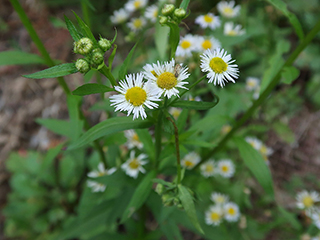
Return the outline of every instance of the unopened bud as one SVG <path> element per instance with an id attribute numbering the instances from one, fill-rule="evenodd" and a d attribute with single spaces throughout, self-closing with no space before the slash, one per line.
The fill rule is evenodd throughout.
<path id="1" fill-rule="evenodd" d="M 162 194 L 164 191 L 164 186 L 162 184 L 158 183 L 156 187 L 155 192 L 159 194 L 159 195 L 163 195 Z"/>
<path id="2" fill-rule="evenodd" d="M 105 52 L 111 48 L 111 43 L 108 39 L 102 38 L 101 38 L 98 43 L 101 49 Z"/>
<path id="3" fill-rule="evenodd" d="M 165 207 L 166 206 L 172 206 L 173 204 L 173 200 L 172 196 L 168 194 L 164 194 L 163 196 L 162 194 L 162 201 Z"/>
<path id="4" fill-rule="evenodd" d="M 165 16 L 169 16 L 170 15 L 174 12 L 175 8 L 176 7 L 172 4 L 165 4 L 163 8 L 162 9 L 161 13 Z"/>
<path id="5" fill-rule="evenodd" d="M 159 23 L 162 25 L 166 24 L 168 22 L 168 18 L 164 16 L 160 16 Z"/>
<path id="6" fill-rule="evenodd" d="M 89 63 L 84 59 L 80 58 L 79 60 L 78 58 L 75 65 L 77 69 L 80 73 L 85 73 L 89 71 L 90 69 Z"/>
<path id="7" fill-rule="evenodd" d="M 79 40 L 75 45 L 75 52 L 79 53 L 83 55 L 84 55 L 88 54 L 91 50 L 93 46 L 93 45 L 92 41 L 88 38 L 83 38 Z"/>
<path id="8" fill-rule="evenodd" d="M 91 58 L 93 64 L 94 62 L 94 65 L 98 65 L 102 64 L 102 63 L 104 60 L 103 54 L 99 48 L 95 49 L 92 52 L 92 56 Z"/>
<path id="9" fill-rule="evenodd" d="M 186 11 L 185 10 L 181 8 L 178 8 L 174 10 L 174 16 L 175 16 L 180 19 L 184 18 L 186 15 Z"/>

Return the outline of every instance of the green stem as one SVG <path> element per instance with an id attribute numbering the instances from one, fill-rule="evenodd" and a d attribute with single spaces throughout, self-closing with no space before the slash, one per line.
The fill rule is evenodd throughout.
<path id="1" fill-rule="evenodd" d="M 156 169 L 159 163 L 159 159 L 161 151 L 162 139 L 162 122 L 163 112 L 164 111 L 160 110 L 158 116 L 158 120 L 155 127 L 155 159 Z"/>
<path id="2" fill-rule="evenodd" d="M 252 105 L 236 123 L 233 127 L 231 131 L 218 143 L 216 147 L 212 149 L 209 153 L 205 155 L 202 159 L 195 167 L 199 167 L 202 163 L 206 162 L 212 155 L 219 151 L 223 149 L 225 144 L 244 123 L 252 116 L 255 111 L 263 102 L 270 94 L 271 92 L 277 85 L 281 79 L 281 74 L 284 67 L 292 66 L 292 64 L 302 51 L 307 46 L 320 30 L 320 19 L 314 27 L 303 40 L 289 57 L 286 62 L 285 62 L 272 80 L 256 101 L 254 101 Z"/>
<path id="3" fill-rule="evenodd" d="M 109 79 L 113 87 L 117 85 L 117 83 L 115 79 L 110 70 L 110 68 L 105 65 L 98 71 L 101 73 Z"/>
<path id="4" fill-rule="evenodd" d="M 177 185 L 179 185 L 181 181 L 181 166 L 180 155 L 179 144 L 179 140 L 178 129 L 174 121 L 174 120 L 169 117 L 166 118 L 172 123 L 174 127 L 175 137 L 176 152 L 177 160 Z"/>
<path id="5" fill-rule="evenodd" d="M 47 66 L 51 67 L 55 65 L 54 61 L 51 58 L 45 47 L 37 34 L 24 10 L 21 6 L 18 0 L 10 0 L 11 3 L 13 7 L 18 14 L 20 18 L 21 21 L 27 30 L 31 38 L 37 47 L 43 57 L 45 61 Z M 58 77 L 57 79 L 60 85 L 63 89 L 67 95 L 71 93 L 69 88 L 65 81 L 63 77 Z"/>

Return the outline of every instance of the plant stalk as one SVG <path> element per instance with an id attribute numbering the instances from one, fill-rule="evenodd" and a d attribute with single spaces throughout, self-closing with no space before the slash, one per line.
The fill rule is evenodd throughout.
<path id="1" fill-rule="evenodd" d="M 110 70 L 110 68 L 105 65 L 98 71 L 101 73 L 109 79 L 113 87 L 117 85 L 117 83 L 115 79 Z"/>

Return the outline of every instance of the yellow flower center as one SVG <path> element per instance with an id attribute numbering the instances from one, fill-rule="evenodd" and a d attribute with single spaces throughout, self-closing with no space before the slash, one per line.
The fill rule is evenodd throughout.
<path id="1" fill-rule="evenodd" d="M 227 32 L 227 35 L 232 36 L 236 36 L 237 34 L 238 33 L 234 30 L 231 30 Z"/>
<path id="2" fill-rule="evenodd" d="M 219 196 L 216 198 L 216 202 L 220 203 L 224 203 L 225 202 L 225 198 L 223 196 Z"/>
<path id="3" fill-rule="evenodd" d="M 204 49 L 210 49 L 212 46 L 211 42 L 209 40 L 205 40 L 204 42 L 203 40 L 202 47 Z"/>
<path id="4" fill-rule="evenodd" d="M 99 172 L 98 175 L 98 177 L 104 176 L 106 174 L 103 172 Z"/>
<path id="5" fill-rule="evenodd" d="M 313 206 L 314 202 L 312 198 L 313 197 L 307 196 L 305 197 L 304 197 L 302 201 L 306 208 L 307 207 L 308 208 Z"/>
<path id="6" fill-rule="evenodd" d="M 211 23 L 213 21 L 213 17 L 209 15 L 204 15 L 204 21 L 208 23 Z"/>
<path id="7" fill-rule="evenodd" d="M 223 172 L 228 172 L 229 169 L 228 166 L 222 166 L 222 168 L 221 168 Z"/>
<path id="8" fill-rule="evenodd" d="M 225 7 L 227 8 L 223 8 L 225 9 L 223 10 L 225 14 L 229 15 L 233 13 L 233 9 L 229 7 Z"/>
<path id="9" fill-rule="evenodd" d="M 247 80 L 247 85 L 251 87 L 255 87 L 256 86 L 256 82 L 251 80 L 249 80 L 248 82 Z"/>
<path id="10" fill-rule="evenodd" d="M 134 3 L 134 7 L 137 9 L 141 6 L 141 2 L 139 1 L 135 1 Z"/>
<path id="11" fill-rule="evenodd" d="M 158 17 L 158 10 L 155 10 L 153 14 L 153 17 L 156 18 Z"/>
<path id="12" fill-rule="evenodd" d="M 191 45 L 192 44 L 188 41 L 186 40 L 183 40 L 180 45 L 183 49 L 186 49 L 190 47 Z"/>
<path id="13" fill-rule="evenodd" d="M 260 151 L 263 155 L 266 155 L 267 151 L 267 147 L 265 146 L 261 146 Z"/>
<path id="14" fill-rule="evenodd" d="M 185 161 L 185 166 L 187 167 L 191 167 L 195 164 L 194 163 L 188 160 Z"/>
<path id="15" fill-rule="evenodd" d="M 231 126 L 227 125 L 225 126 L 223 126 L 222 131 L 222 133 L 226 134 L 231 131 Z"/>
<path id="16" fill-rule="evenodd" d="M 218 221 L 220 219 L 220 215 L 217 213 L 213 212 L 213 214 L 212 212 L 210 216 L 212 221 Z"/>
<path id="17" fill-rule="evenodd" d="M 134 27 L 138 29 L 142 27 L 142 20 L 140 19 L 135 19 L 133 23 L 133 25 L 136 26 Z"/>
<path id="18" fill-rule="evenodd" d="M 206 164 L 205 171 L 208 172 L 213 172 L 214 168 L 212 165 L 208 164 L 207 166 Z"/>
<path id="19" fill-rule="evenodd" d="M 157 84 L 160 88 L 165 89 L 171 89 L 177 85 L 177 79 L 173 73 L 168 72 L 164 72 L 159 76 L 157 80 Z"/>
<path id="20" fill-rule="evenodd" d="M 222 73 L 226 71 L 228 66 L 220 57 L 215 57 L 213 58 L 212 58 L 209 64 L 210 68 L 216 73 Z"/>
<path id="21" fill-rule="evenodd" d="M 139 106 L 143 104 L 147 98 L 147 96 L 146 91 L 139 87 L 134 87 L 129 89 L 128 89 L 125 95 L 126 100 L 130 102 L 131 104 L 135 106 Z"/>
<path id="22" fill-rule="evenodd" d="M 132 137 L 133 141 L 141 142 L 140 141 L 138 135 L 135 133 L 134 134 Z"/>
<path id="23" fill-rule="evenodd" d="M 129 167 L 132 169 L 137 169 L 140 165 L 139 161 L 135 158 L 129 163 Z"/>
<path id="24" fill-rule="evenodd" d="M 171 115 L 172 113 L 172 116 L 176 119 L 180 116 L 181 110 L 177 109 L 173 109 L 175 110 L 172 110 Z"/>
<path id="25" fill-rule="evenodd" d="M 230 208 L 229 207 L 228 212 L 230 215 L 234 215 L 236 212 L 233 208 Z"/>

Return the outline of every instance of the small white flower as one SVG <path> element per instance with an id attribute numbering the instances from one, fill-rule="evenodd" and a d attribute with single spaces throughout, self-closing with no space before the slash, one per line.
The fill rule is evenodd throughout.
<path id="1" fill-rule="evenodd" d="M 147 158 L 147 155 L 143 154 L 141 154 L 137 157 L 135 157 L 135 151 L 131 151 L 130 153 L 130 157 L 126 162 L 121 165 L 121 167 L 126 173 L 128 175 L 131 177 L 136 178 L 138 177 L 139 172 L 145 173 L 145 169 L 141 166 L 146 165 L 147 161 L 143 161 L 143 159 Z"/>
<path id="2" fill-rule="evenodd" d="M 120 24 L 126 21 L 129 17 L 129 13 L 124 9 L 120 9 L 116 11 L 114 11 L 113 16 L 110 17 L 112 23 L 115 24 Z"/>
<path id="3" fill-rule="evenodd" d="M 211 200 L 217 205 L 223 205 L 225 204 L 229 201 L 229 197 L 226 195 L 221 193 L 215 192 L 213 192 L 210 197 Z"/>
<path id="4" fill-rule="evenodd" d="M 188 34 L 186 35 L 180 39 L 175 55 L 178 57 L 188 57 L 192 56 L 192 52 L 198 50 L 197 37 L 194 36 L 190 34 Z"/>
<path id="5" fill-rule="evenodd" d="M 320 234 L 318 234 L 318 235 L 311 238 L 312 239 L 308 238 L 311 240 L 320 240 Z M 300 239 L 303 240 L 305 239 Z"/>
<path id="6" fill-rule="evenodd" d="M 206 37 L 198 36 L 197 45 L 198 43 L 198 51 L 200 51 L 202 52 L 208 49 L 213 50 L 221 47 L 221 45 L 220 41 L 213 37 Z"/>
<path id="7" fill-rule="evenodd" d="M 207 13 L 206 15 L 202 15 L 198 16 L 195 20 L 195 23 L 199 24 L 202 29 L 203 27 L 203 29 L 208 27 L 213 30 L 221 26 L 221 23 L 219 17 L 211 13 Z"/>
<path id="8" fill-rule="evenodd" d="M 259 151 L 260 147 L 261 149 L 262 143 L 259 139 L 252 137 L 246 137 L 245 139 L 247 143 L 248 143 L 255 149 Z"/>
<path id="9" fill-rule="evenodd" d="M 186 155 L 185 156 L 181 161 L 181 166 L 187 169 L 192 169 L 196 164 L 200 162 L 200 157 L 196 152 L 192 152 Z"/>
<path id="10" fill-rule="evenodd" d="M 143 29 L 143 28 L 146 24 L 146 20 L 144 18 L 140 17 L 136 18 L 132 18 L 131 21 L 127 23 L 128 27 L 134 32 L 137 32 Z"/>
<path id="11" fill-rule="evenodd" d="M 171 107 L 170 106 L 169 113 L 177 120 L 180 115 L 182 111 L 182 110 L 181 108 Z"/>
<path id="12" fill-rule="evenodd" d="M 128 111 L 128 116 L 133 112 L 133 119 L 138 118 L 140 115 L 143 120 L 147 117 L 147 115 L 144 108 L 147 107 L 150 109 L 157 108 L 159 104 L 157 104 L 152 101 L 160 101 L 159 96 L 160 93 L 159 90 L 151 87 L 150 84 L 143 82 L 143 77 L 142 72 L 135 75 L 130 74 L 126 76 L 126 80 L 120 81 L 119 84 L 121 86 L 115 86 L 115 90 L 121 94 L 114 95 L 110 97 L 111 106 L 115 106 L 115 111 Z"/>
<path id="13" fill-rule="evenodd" d="M 224 217 L 227 221 L 231 222 L 235 222 L 238 221 L 239 217 L 240 217 L 240 213 L 238 205 L 232 202 L 229 202 L 224 205 Z"/>
<path id="14" fill-rule="evenodd" d="M 312 211 L 311 215 L 311 219 L 312 219 L 315 226 L 320 229 L 320 208 L 316 208 Z"/>
<path id="15" fill-rule="evenodd" d="M 252 91 L 256 89 L 260 86 L 260 79 L 253 77 L 247 77 L 246 80 L 246 90 L 248 91 Z"/>
<path id="16" fill-rule="evenodd" d="M 320 197 L 318 192 L 315 191 L 309 192 L 305 190 L 303 190 L 297 194 L 296 199 L 297 200 L 296 204 L 299 209 L 309 209 L 313 207 L 315 202 L 319 202 L 320 201 Z"/>
<path id="17" fill-rule="evenodd" d="M 216 226 L 220 224 L 222 220 L 223 216 L 223 210 L 220 205 L 216 205 L 214 206 L 210 206 L 209 210 L 205 212 L 205 221 L 207 225 L 212 225 Z"/>
<path id="18" fill-rule="evenodd" d="M 148 7 L 145 12 L 145 17 L 150 20 L 150 21 L 154 23 L 155 22 L 157 21 L 158 17 L 158 15 L 159 9 L 157 5 L 152 5 Z"/>
<path id="19" fill-rule="evenodd" d="M 106 187 L 106 185 L 104 185 L 104 184 L 89 180 L 87 180 L 87 186 L 92 189 L 92 192 L 101 192 L 105 191 Z"/>
<path id="20" fill-rule="evenodd" d="M 153 88 L 157 89 L 166 97 L 170 98 L 173 96 L 179 96 L 179 90 L 176 88 L 181 88 L 188 89 L 184 85 L 189 83 L 183 80 L 188 78 L 190 74 L 186 72 L 188 71 L 188 67 L 182 67 L 182 64 L 175 65 L 175 61 L 173 58 L 170 62 L 166 62 L 162 65 L 158 60 L 157 64 L 151 64 L 153 65 L 148 64 L 143 67 L 145 77 L 152 86 Z"/>
<path id="21" fill-rule="evenodd" d="M 105 168 L 103 163 L 99 163 L 98 166 L 98 170 L 96 170 L 92 171 L 87 174 L 88 177 L 95 178 L 107 175 L 109 175 L 115 172 L 116 170 L 116 168 L 106 169 Z"/>
<path id="22" fill-rule="evenodd" d="M 231 2 L 224 1 L 222 1 L 217 4 L 217 8 L 221 15 L 225 16 L 223 17 L 232 18 L 238 16 L 240 12 L 241 6 L 235 6 L 235 1 L 229 1 Z"/>
<path id="23" fill-rule="evenodd" d="M 224 26 L 224 35 L 231 36 L 239 36 L 245 34 L 245 30 L 240 28 L 242 28 L 242 26 L 240 25 L 234 25 L 234 23 L 232 22 L 226 22 Z"/>
<path id="24" fill-rule="evenodd" d="M 223 49 L 218 48 L 212 52 L 210 49 L 206 50 L 200 57 L 201 59 L 201 63 L 200 67 L 202 72 L 207 72 L 207 78 L 209 79 L 208 83 L 213 82 L 215 86 L 217 84 L 222 87 L 226 84 L 224 83 L 230 81 L 234 83 L 236 82 L 233 80 L 238 78 L 238 72 L 239 72 L 237 64 L 230 64 L 236 61 L 231 59 L 231 54 L 227 55 L 227 52 Z"/>
<path id="25" fill-rule="evenodd" d="M 213 176 L 217 173 L 217 168 L 215 163 L 214 160 L 208 160 L 208 161 L 202 164 L 201 164 L 200 168 L 201 172 L 202 175 L 207 178 Z"/>
<path id="26" fill-rule="evenodd" d="M 268 157 L 268 156 L 272 155 L 273 151 L 272 149 L 263 144 L 261 144 L 260 149 L 258 149 L 260 153 L 264 156 Z"/>
<path id="27" fill-rule="evenodd" d="M 124 134 L 127 139 L 126 145 L 128 148 L 129 149 L 133 149 L 131 148 L 138 147 L 136 148 L 141 149 L 143 148 L 143 144 L 140 140 L 137 134 L 134 130 L 126 130 L 125 132 L 124 130 Z"/>
<path id="28" fill-rule="evenodd" d="M 228 159 L 224 159 L 226 160 L 221 160 L 218 162 L 218 166 L 219 174 L 224 177 L 226 178 L 230 178 L 234 175 L 235 169 L 234 165 L 232 161 Z"/>
<path id="29" fill-rule="evenodd" d="M 125 9 L 130 12 L 133 12 L 140 9 L 145 7 L 147 5 L 148 1 L 146 0 L 129 0 L 125 5 Z"/>

